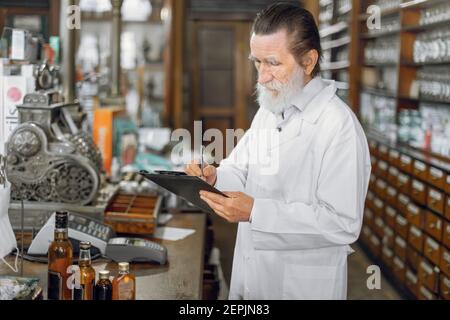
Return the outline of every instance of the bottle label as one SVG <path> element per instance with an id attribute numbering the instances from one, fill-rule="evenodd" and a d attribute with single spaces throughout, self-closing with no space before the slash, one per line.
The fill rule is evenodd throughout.
<path id="1" fill-rule="evenodd" d="M 48 274 L 48 299 L 51 300 L 63 300 L 63 279 L 61 274 L 57 272 L 51 271 L 49 269 Z"/>
<path id="2" fill-rule="evenodd" d="M 119 295 L 118 293 L 119 300 L 133 300 L 134 298 L 134 290 L 133 281 L 123 281 L 119 284 L 118 289 L 119 287 Z"/>

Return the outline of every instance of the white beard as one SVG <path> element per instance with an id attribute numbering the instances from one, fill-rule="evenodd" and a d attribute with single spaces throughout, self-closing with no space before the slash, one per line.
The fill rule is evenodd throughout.
<path id="1" fill-rule="evenodd" d="M 256 87 L 257 93 L 257 101 L 261 107 L 275 114 L 279 114 L 283 112 L 292 105 L 292 99 L 303 90 L 304 84 L 304 73 L 302 67 L 296 67 L 291 77 L 287 83 L 281 83 L 275 80 L 269 83 L 262 85 L 257 83 Z M 276 90 L 275 94 L 272 90 Z"/>

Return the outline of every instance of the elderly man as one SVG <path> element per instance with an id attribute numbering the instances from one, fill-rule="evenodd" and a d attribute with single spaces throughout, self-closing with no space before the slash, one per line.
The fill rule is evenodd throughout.
<path id="1" fill-rule="evenodd" d="M 296 4 L 280 3 L 269 6 L 256 17 L 250 41 L 251 58 L 258 72 L 257 94 L 260 107 L 249 129 L 227 159 L 223 160 L 218 168 L 209 165 L 203 171 L 203 177 L 207 182 L 228 193 L 229 198 L 202 191 L 200 196 L 220 216 L 230 222 L 239 223 L 232 273 L 229 299 L 345 299 L 347 291 L 347 255 L 352 252 L 349 245 L 357 240 L 361 229 L 364 203 L 371 169 L 367 143 L 363 130 L 351 109 L 337 96 L 334 82 L 319 77 L 321 49 L 319 33 L 311 13 Z M 256 149 L 265 150 L 276 165 L 275 170 L 264 171 L 267 165 L 252 161 Z M 186 173 L 199 177 L 202 173 L 195 161 L 186 167 Z M 256 132 L 264 130 L 272 132 L 269 138 Z"/>

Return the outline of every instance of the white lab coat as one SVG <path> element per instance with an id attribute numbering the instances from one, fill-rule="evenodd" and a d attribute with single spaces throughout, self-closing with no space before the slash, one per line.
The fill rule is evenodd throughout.
<path id="1" fill-rule="evenodd" d="M 367 191 L 371 167 L 366 137 L 356 117 L 349 107 L 336 96 L 335 82 L 314 78 L 315 85 L 321 84 L 319 93 L 310 98 L 304 109 L 291 117 L 281 132 L 272 130 L 269 138 L 264 134 L 257 134 L 261 129 L 274 129 L 278 125 L 275 115 L 261 108 L 256 115 L 250 128 L 239 142 L 228 158 L 223 160 L 218 168 L 216 187 L 223 191 L 241 191 L 255 198 L 250 222 L 239 222 L 234 256 L 229 299 L 347 299 L 347 255 L 353 252 L 349 245 L 357 240 L 362 226 L 364 201 Z M 262 172 L 260 164 L 251 157 L 261 149 L 266 150 L 272 163 L 279 163 L 276 170 Z M 279 140 L 269 144 L 274 137 Z"/>

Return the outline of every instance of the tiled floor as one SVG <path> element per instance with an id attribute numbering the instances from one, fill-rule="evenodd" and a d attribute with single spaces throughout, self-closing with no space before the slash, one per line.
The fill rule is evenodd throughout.
<path id="1" fill-rule="evenodd" d="M 384 300 L 401 299 L 399 294 L 389 283 L 383 275 L 381 279 L 381 289 L 377 289 L 369 290 L 367 286 L 367 279 L 371 275 L 367 273 L 367 267 L 373 264 L 358 245 L 351 245 L 356 252 L 349 256 L 348 265 L 348 299 L 353 300 L 373 300 L 380 299 Z M 237 228 L 237 224 L 231 224 L 216 216 L 210 216 L 213 223 L 215 240 L 214 245 L 219 248 L 223 273 L 228 285 L 230 280 L 233 253 Z"/>

